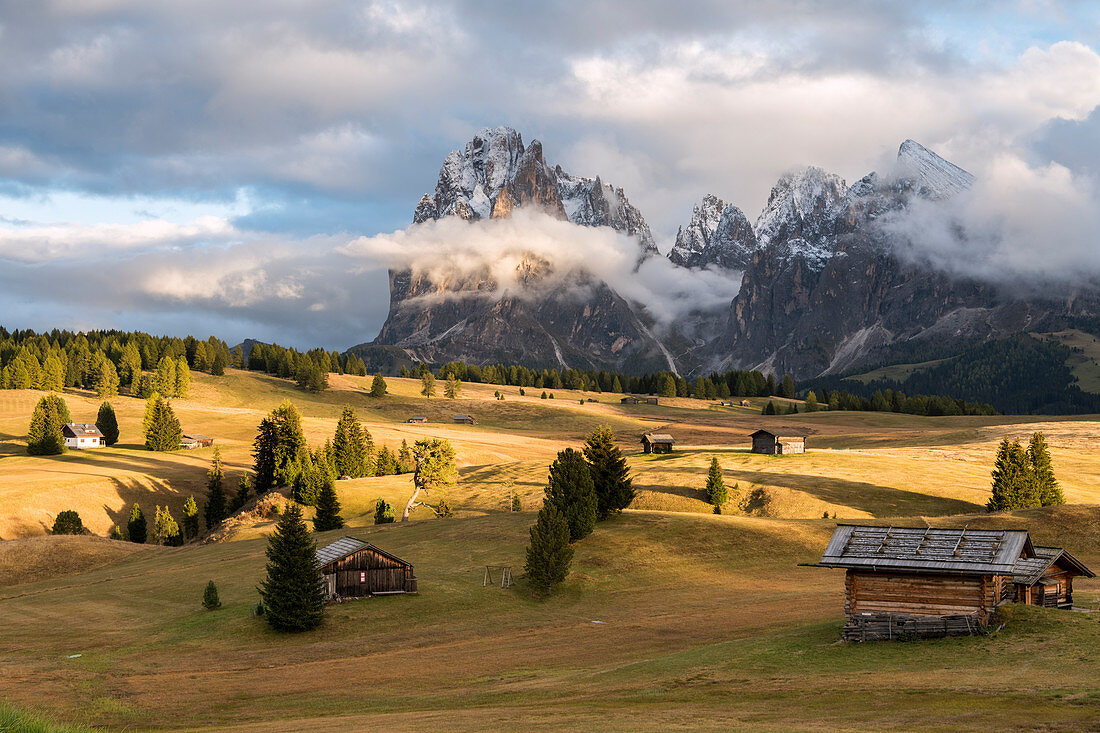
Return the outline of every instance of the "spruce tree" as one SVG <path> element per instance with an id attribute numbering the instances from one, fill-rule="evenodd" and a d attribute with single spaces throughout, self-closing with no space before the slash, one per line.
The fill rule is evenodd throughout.
<path id="1" fill-rule="evenodd" d="M 342 477 L 359 478 L 367 475 L 366 469 L 367 459 L 367 448 L 363 429 L 350 406 L 345 405 L 341 417 L 338 422 L 332 444 L 333 456 L 337 474 Z"/>
<path id="2" fill-rule="evenodd" d="M 221 607 L 221 604 L 216 586 L 213 580 L 209 580 L 205 588 L 202 601 L 202 606 L 207 610 L 215 610 Z"/>
<path id="3" fill-rule="evenodd" d="M 1042 506 L 1066 504 L 1062 490 L 1055 477 L 1048 446 L 1043 432 L 1037 432 L 1032 435 L 1027 450 L 1027 454 L 1037 486 L 1039 502 Z"/>
<path id="4" fill-rule="evenodd" d="M 316 546 L 303 520 L 300 507 L 292 503 L 279 517 L 274 533 L 270 536 L 266 553 L 268 559 L 266 576 L 259 588 L 268 623 L 276 630 L 290 632 L 306 631 L 316 628 L 323 620 L 325 598 L 325 586 L 323 578 L 316 564 Z"/>
<path id="5" fill-rule="evenodd" d="M 710 467 L 706 484 L 705 492 L 708 502 L 718 509 L 729 501 L 729 493 L 725 485 L 722 473 L 717 457 L 713 457 Z"/>
<path id="6" fill-rule="evenodd" d="M 591 474 L 583 454 L 568 447 L 559 453 L 550 467 L 546 495 L 546 502 L 557 508 L 565 518 L 569 526 L 570 541 L 576 541 L 585 537 L 593 531 L 596 523 L 598 502 Z"/>
<path id="7" fill-rule="evenodd" d="M 192 494 L 188 498 L 184 505 L 183 525 L 184 535 L 185 539 L 190 540 L 198 536 L 199 532 L 199 520 L 197 504 Z"/>
<path id="8" fill-rule="evenodd" d="M 335 485 L 330 476 L 325 476 L 316 505 L 316 512 L 313 520 L 314 531 L 319 532 L 342 528 L 346 525 L 340 514 L 341 508 L 335 489 Z"/>
<path id="9" fill-rule="evenodd" d="M 132 507 L 127 526 L 128 526 L 127 536 L 131 542 L 142 544 L 146 542 L 147 538 L 147 523 L 139 504 L 135 502 Z"/>
<path id="10" fill-rule="evenodd" d="M 422 385 L 421 394 L 427 398 L 430 398 L 436 395 L 435 376 L 429 371 L 424 371 L 421 376 Z"/>
<path id="11" fill-rule="evenodd" d="M 209 532 L 228 516 L 224 484 L 224 471 L 219 448 L 215 447 L 210 468 L 207 473 L 207 498 L 204 510 L 204 521 Z"/>
<path id="12" fill-rule="evenodd" d="M 677 397 L 677 387 L 675 378 L 670 374 L 665 374 L 662 381 L 661 392 L 661 396 L 668 397 Z"/>
<path id="13" fill-rule="evenodd" d="M 118 394 L 119 378 L 115 367 L 109 358 L 102 357 L 96 373 L 95 382 L 95 389 L 99 397 L 110 397 Z"/>
<path id="14" fill-rule="evenodd" d="M 157 505 L 156 510 L 153 533 L 154 542 L 157 544 L 173 546 L 182 544 L 182 539 L 179 526 L 172 516 L 167 506 L 161 507 Z"/>
<path id="15" fill-rule="evenodd" d="M 370 395 L 376 398 L 380 398 L 386 395 L 387 391 L 387 385 L 385 380 L 379 372 L 373 379 L 370 391 Z"/>
<path id="16" fill-rule="evenodd" d="M 324 472 L 317 466 L 312 457 L 307 454 L 302 461 L 300 469 L 297 473 L 292 485 L 292 494 L 295 501 L 306 506 L 315 506 L 318 500 L 324 483 Z"/>
<path id="17" fill-rule="evenodd" d="M 87 533 L 87 532 L 78 513 L 74 510 L 66 510 L 59 513 L 56 517 L 50 533 L 56 535 L 82 535 Z"/>
<path id="18" fill-rule="evenodd" d="M 145 445 L 148 450 L 164 452 L 179 450 L 182 434 L 180 424 L 171 407 L 164 399 L 158 398 L 153 405 L 153 409 L 149 421 L 149 426 L 145 434 Z"/>
<path id="19" fill-rule="evenodd" d="M 375 524 L 393 523 L 395 520 L 395 515 L 394 508 L 387 502 L 383 498 L 379 497 L 376 501 L 374 519 Z"/>
<path id="20" fill-rule="evenodd" d="M 795 383 L 790 375 L 784 376 L 779 389 L 779 395 L 785 398 L 793 399 L 795 395 Z"/>
<path id="21" fill-rule="evenodd" d="M 588 436 L 583 452 L 590 471 L 597 498 L 597 516 L 599 520 L 607 519 L 611 514 L 619 512 L 628 507 L 636 495 L 628 471 L 626 460 L 615 441 L 614 434 L 609 426 L 604 425 L 599 427 Z"/>
<path id="22" fill-rule="evenodd" d="M 1039 505 L 1039 491 L 1031 463 L 1026 452 L 1018 440 L 1009 440 L 1006 436 L 999 445 L 992 474 L 992 494 L 987 505 L 988 511 L 997 511 L 1027 508 Z"/>
<path id="23" fill-rule="evenodd" d="M 224 376 L 226 365 L 226 358 L 219 350 L 215 355 L 210 367 L 210 372 L 212 376 Z"/>
<path id="24" fill-rule="evenodd" d="M 530 543 L 526 549 L 525 573 L 530 586 L 536 593 L 545 595 L 568 576 L 574 550 L 570 545 L 570 531 L 568 522 L 556 506 L 549 501 L 545 501 L 530 532 Z"/>
<path id="25" fill-rule="evenodd" d="M 229 505 L 229 514 L 236 513 L 248 503 L 252 490 L 251 478 L 246 474 L 239 477 L 238 487 Z"/>
<path id="26" fill-rule="evenodd" d="M 40 398 L 33 411 L 27 438 L 27 454 L 32 455 L 56 455 L 65 452 L 65 442 L 62 430 L 64 425 L 71 421 L 68 409 L 63 399 L 57 395 L 51 394 Z"/>
<path id="27" fill-rule="evenodd" d="M 111 446 L 117 443 L 119 436 L 119 431 L 116 414 L 111 403 L 105 401 L 100 405 L 95 424 L 102 434 L 107 445 Z"/>
<path id="28" fill-rule="evenodd" d="M 285 401 L 261 421 L 253 446 L 255 489 L 259 496 L 278 486 L 292 486 L 307 453 L 304 434 L 302 430 L 300 414 L 291 402 Z"/>

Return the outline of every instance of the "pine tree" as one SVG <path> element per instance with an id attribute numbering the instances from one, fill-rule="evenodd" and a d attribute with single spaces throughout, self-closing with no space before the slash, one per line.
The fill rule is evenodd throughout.
<path id="1" fill-rule="evenodd" d="M 164 452 L 179 450 L 182 434 L 180 424 L 171 407 L 165 400 L 158 398 L 153 405 L 153 410 L 149 420 L 149 426 L 145 434 L 145 445 L 148 450 Z"/>
<path id="2" fill-rule="evenodd" d="M 557 508 L 565 518 L 569 526 L 571 541 L 576 541 L 585 537 L 593 531 L 596 523 L 598 502 L 591 474 L 583 454 L 568 447 L 559 453 L 550 467 L 545 501 Z"/>
<path id="3" fill-rule="evenodd" d="M 393 523 L 395 519 L 394 507 L 380 497 L 376 500 L 374 520 L 375 524 Z"/>
<path id="4" fill-rule="evenodd" d="M 109 446 L 115 445 L 119 437 L 119 430 L 116 415 L 112 405 L 105 401 L 99 408 L 95 425 L 103 435 L 106 443 Z"/>
<path id="5" fill-rule="evenodd" d="M 251 478 L 246 474 L 240 476 L 237 489 L 230 502 L 229 507 L 229 514 L 235 513 L 241 509 L 248 503 L 252 489 Z"/>
<path id="6" fill-rule="evenodd" d="M 1036 431 L 1031 438 L 1026 452 L 1035 478 L 1040 505 L 1044 506 L 1065 504 L 1065 499 L 1061 488 L 1054 474 L 1051 458 L 1044 434 Z"/>
<path id="7" fill-rule="evenodd" d="M 461 392 L 462 384 L 453 374 L 449 375 L 445 385 L 445 396 L 449 399 L 457 399 Z"/>
<path id="8" fill-rule="evenodd" d="M 212 530 L 228 515 L 226 503 L 226 498 L 223 484 L 224 478 L 224 471 L 219 448 L 215 447 L 210 468 L 207 473 L 207 500 L 204 509 L 204 520 L 208 532 Z"/>
<path id="9" fill-rule="evenodd" d="M 176 384 L 176 361 L 170 357 L 164 356 L 158 363 L 152 386 L 154 391 L 169 398 L 175 394 Z"/>
<path id="10" fill-rule="evenodd" d="M 56 535 L 82 535 L 87 533 L 87 532 L 78 513 L 74 510 L 66 510 L 59 513 L 56 517 L 50 533 Z"/>
<path id="11" fill-rule="evenodd" d="M 413 457 L 412 452 L 406 440 L 403 439 L 397 455 L 397 472 L 401 474 L 409 473 L 413 471 L 415 467 L 415 463 Z"/>
<path id="12" fill-rule="evenodd" d="M 718 509 L 729 501 L 729 493 L 725 485 L 722 473 L 717 457 L 713 457 L 710 467 L 706 484 L 705 492 L 708 502 Z"/>
<path id="13" fill-rule="evenodd" d="M 210 372 L 212 376 L 224 376 L 226 365 L 226 359 L 222 352 L 218 351 L 215 355 L 210 366 Z"/>
<path id="14" fill-rule="evenodd" d="M 174 391 L 175 398 L 188 398 L 191 384 L 191 376 L 187 361 L 183 355 L 177 359 L 175 372 Z"/>
<path id="15" fill-rule="evenodd" d="M 777 411 L 774 402 L 769 400 L 763 409 L 761 415 L 776 415 Z"/>
<path id="16" fill-rule="evenodd" d="M 359 478 L 367 475 L 366 468 L 368 455 L 364 431 L 350 406 L 345 405 L 341 417 L 338 422 L 332 444 L 333 455 L 337 474 L 342 477 Z"/>
<path id="17" fill-rule="evenodd" d="M 607 519 L 611 514 L 619 512 L 629 506 L 635 496 L 626 461 L 615 441 L 615 437 L 610 427 L 605 425 L 599 427 L 588 436 L 583 452 L 589 468 L 597 498 L 597 516 L 599 520 Z"/>
<path id="18" fill-rule="evenodd" d="M 993 481 L 991 498 L 987 504 L 988 511 L 997 511 L 1027 508 L 1039 505 L 1039 487 L 1027 453 L 1018 440 L 1009 440 L 1006 436 L 999 445 L 992 474 Z"/>
<path id="19" fill-rule="evenodd" d="M 316 512 L 313 520 L 314 531 L 319 532 L 342 528 L 346 525 L 340 514 L 341 508 L 337 495 L 332 477 L 326 476 L 322 485 L 316 505 Z"/>
<path id="20" fill-rule="evenodd" d="M 429 371 L 425 371 L 421 376 L 422 385 L 421 394 L 427 398 L 430 398 L 436 395 L 435 376 Z"/>
<path id="21" fill-rule="evenodd" d="M 95 388 L 98 396 L 102 398 L 114 396 L 118 394 L 119 378 L 115 367 L 109 358 L 102 357 L 96 372 L 95 383 Z"/>
<path id="22" fill-rule="evenodd" d="M 147 526 L 145 517 L 139 505 L 135 502 L 132 507 L 128 522 L 128 527 L 127 536 L 131 542 L 142 544 L 146 542 L 147 538 Z"/>
<path id="23" fill-rule="evenodd" d="M 815 392 L 811 390 L 807 392 L 805 402 L 806 412 L 816 412 L 819 408 L 818 401 Z"/>
<path id="24" fill-rule="evenodd" d="M 295 632 L 310 630 L 320 625 L 323 619 L 325 598 L 325 583 L 316 564 L 316 546 L 302 518 L 301 508 L 292 503 L 279 517 L 274 533 L 270 536 L 266 553 L 268 559 L 266 576 L 259 588 L 265 612 L 264 616 L 273 628 L 280 631 Z"/>
<path id="25" fill-rule="evenodd" d="M 661 392 L 661 396 L 668 397 L 677 397 L 677 387 L 675 378 L 670 374 L 665 374 L 662 381 Z"/>
<path id="26" fill-rule="evenodd" d="M 570 544 L 570 531 L 568 521 L 551 501 L 546 501 L 539 512 L 535 523 L 530 530 L 530 543 L 526 549 L 525 573 L 531 587 L 536 593 L 547 594 L 568 576 L 574 551 Z"/>
<path id="27" fill-rule="evenodd" d="M 263 494 L 278 486 L 291 486 L 299 472 L 307 451 L 300 414 L 291 402 L 285 401 L 262 420 L 253 447 L 255 487 L 257 494 Z"/>
<path id="28" fill-rule="evenodd" d="M 779 395 L 785 398 L 793 399 L 795 395 L 795 385 L 791 375 L 785 375 L 779 388 Z"/>
<path id="29" fill-rule="evenodd" d="M 167 506 L 161 507 L 157 505 L 156 510 L 153 533 L 153 539 L 156 544 L 167 545 L 172 546 L 182 544 L 182 540 L 179 526 L 172 516 Z"/>
<path id="30" fill-rule="evenodd" d="M 370 391 L 370 395 L 376 398 L 380 398 L 386 395 L 387 391 L 387 385 L 385 380 L 379 372 L 373 379 Z"/>
<path id="31" fill-rule="evenodd" d="M 203 593 L 202 606 L 207 610 L 215 610 L 221 607 L 221 604 L 216 586 L 213 580 L 209 580 Z"/>
<path id="32" fill-rule="evenodd" d="M 185 539 L 189 540 L 198 536 L 199 532 L 199 520 L 197 504 L 192 494 L 188 498 L 184 505 L 183 526 Z"/>
<path id="33" fill-rule="evenodd" d="M 40 398 L 33 411 L 27 438 L 27 454 L 32 455 L 55 455 L 63 453 L 66 449 L 62 427 L 71 420 L 67 406 L 61 396 L 50 394 Z"/>

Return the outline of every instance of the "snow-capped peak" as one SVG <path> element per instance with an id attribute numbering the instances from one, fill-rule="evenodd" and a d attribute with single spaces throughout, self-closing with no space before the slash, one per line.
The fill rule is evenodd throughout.
<path id="1" fill-rule="evenodd" d="M 785 246 L 787 256 L 801 254 L 812 264 L 822 264 L 831 256 L 834 245 L 833 217 L 834 209 L 845 199 L 846 187 L 843 178 L 812 166 L 785 173 L 771 190 L 767 204 L 755 223 L 755 234 L 759 247 L 768 247 L 773 244 Z"/>
<path id="2" fill-rule="evenodd" d="M 908 138 L 900 145 L 897 158 L 897 177 L 910 183 L 909 187 L 930 198 L 948 198 L 968 189 L 973 185 L 975 178 L 972 174 L 941 157 L 929 149 Z"/>
<path id="3" fill-rule="evenodd" d="M 676 265 L 693 268 L 714 265 L 729 269 L 743 269 L 749 262 L 756 247 L 756 240 L 751 226 L 741 210 L 735 206 L 727 205 L 717 196 L 706 194 L 700 203 L 695 205 L 690 223 L 678 230 L 675 244 L 667 256 Z"/>

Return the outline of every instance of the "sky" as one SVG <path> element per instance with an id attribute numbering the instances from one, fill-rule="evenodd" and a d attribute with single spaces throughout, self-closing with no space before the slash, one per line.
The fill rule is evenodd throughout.
<path id="1" fill-rule="evenodd" d="M 569 2 L 341 2 L 334 0 L 195 0 L 150 3 L 144 0 L 0 0 L 0 324 L 10 328 L 120 328 L 239 341 L 247 337 L 302 347 L 344 348 L 373 339 L 388 312 L 387 268 L 402 260 L 387 244 L 399 240 L 421 195 L 433 189 L 442 159 L 485 126 L 508 125 L 543 143 L 546 157 L 569 171 L 620 185 L 649 221 L 663 252 L 702 196 L 711 192 L 756 218 L 778 176 L 796 166 L 816 165 L 852 181 L 889 165 L 902 139 L 913 138 L 991 184 L 966 216 L 975 232 L 1001 231 L 958 266 L 968 272 L 989 272 L 991 258 L 1024 267 L 1027 253 L 1068 242 L 1051 262 L 1064 269 L 1091 257 L 1100 273 L 1095 236 L 1100 185 L 1100 5 L 1088 2 L 883 2 L 874 0 L 658 3 L 650 0 Z M 915 245 L 921 257 L 953 267 L 957 254 L 935 237 Z"/>

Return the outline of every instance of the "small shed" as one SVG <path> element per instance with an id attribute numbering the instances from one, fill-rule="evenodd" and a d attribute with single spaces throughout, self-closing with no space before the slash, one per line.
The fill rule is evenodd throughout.
<path id="1" fill-rule="evenodd" d="M 478 423 L 472 415 L 462 414 L 458 414 L 453 416 L 453 422 L 455 423 L 471 425 L 475 425 Z"/>
<path id="2" fill-rule="evenodd" d="M 780 455 L 804 453 L 806 435 L 797 431 L 785 430 L 780 432 L 763 429 L 753 432 L 750 436 L 752 440 L 752 452 L 771 455 Z"/>
<path id="3" fill-rule="evenodd" d="M 631 396 L 627 396 L 620 399 L 621 404 L 638 404 L 641 402 L 640 398 Z"/>
<path id="4" fill-rule="evenodd" d="M 671 435 L 667 434 L 659 434 L 647 433 L 642 436 L 641 442 L 644 453 L 663 454 L 668 454 L 672 452 L 675 441 Z"/>
<path id="5" fill-rule="evenodd" d="M 845 569 L 844 640 L 857 641 L 915 636 L 947 636 L 973 633 L 990 621 L 998 606 L 1012 602 L 1068 608 L 1072 605 L 1072 579 L 1076 576 L 1094 577 L 1091 571 L 1061 548 L 1033 546 L 1027 530 L 992 530 L 838 525 L 818 566 Z"/>
<path id="6" fill-rule="evenodd" d="M 598 403 L 598 400 L 594 398 L 587 398 L 586 402 L 587 401 L 589 403 Z"/>
<path id="7" fill-rule="evenodd" d="M 651 396 L 644 399 L 645 403 L 651 405 L 659 405 L 659 398 L 655 396 Z"/>
<path id="8" fill-rule="evenodd" d="M 734 406 L 732 401 L 720 401 L 720 406 L 729 407 L 730 407 Z"/>
<path id="9" fill-rule="evenodd" d="M 417 583 L 412 564 L 359 539 L 345 536 L 317 551 L 317 564 L 324 577 L 327 597 L 333 600 L 391 594 L 417 593 Z"/>
<path id="10" fill-rule="evenodd" d="M 751 407 L 751 403 L 750 400 L 746 399 L 742 399 L 738 404 L 742 407 Z"/>
<path id="11" fill-rule="evenodd" d="M 95 424 L 83 423 L 68 423 L 61 428 L 66 448 L 85 449 L 102 447 L 106 445 L 105 437 Z"/>
<path id="12" fill-rule="evenodd" d="M 202 434 L 182 434 L 181 446 L 187 448 L 211 447 L 215 441 L 212 437 Z M 189 445 L 190 442 L 194 445 Z"/>
<path id="13" fill-rule="evenodd" d="M 409 418 L 404 422 L 408 423 L 427 423 L 428 421 L 426 416 L 414 416 Z"/>

